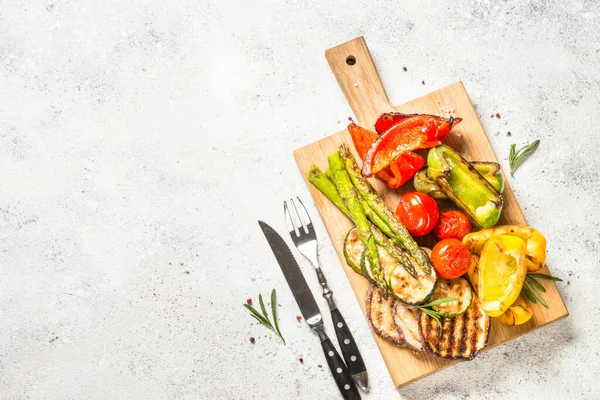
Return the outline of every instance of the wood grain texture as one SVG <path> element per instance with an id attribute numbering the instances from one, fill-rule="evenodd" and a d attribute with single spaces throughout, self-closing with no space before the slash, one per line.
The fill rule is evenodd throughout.
<path id="1" fill-rule="evenodd" d="M 357 119 L 359 124 L 372 125 L 381 113 L 391 108 L 389 101 L 365 41 L 362 36 L 327 50 L 325 56 L 337 80 Z M 353 60 L 353 66 L 348 63 L 349 59 Z"/>
<path id="2" fill-rule="evenodd" d="M 392 109 L 406 113 L 440 113 L 441 106 L 450 105 L 455 111 L 451 114 L 464 118 L 463 122 L 456 126 L 444 141 L 463 155 L 468 160 L 498 161 L 485 133 L 462 82 L 458 82 Z M 315 164 L 324 171 L 327 167 L 327 156 L 339 148 L 340 144 L 348 143 L 353 150 L 349 133 L 345 130 L 294 151 L 294 156 L 340 259 L 362 310 L 366 314 L 365 299 L 369 284 L 366 279 L 356 273 L 345 263 L 343 255 L 343 241 L 346 233 L 352 226 L 351 222 L 323 195 L 306 179 L 310 167 Z M 375 339 L 396 386 L 402 386 L 454 364 L 455 361 L 444 360 L 428 354 L 397 347 L 374 334 Z M 542 326 L 568 316 L 568 312 L 554 283 L 550 281 L 541 282 L 548 291 L 543 295 L 549 306 L 533 305 L 534 315 L 529 322 L 521 326 L 507 327 L 494 320 L 491 329 L 488 348 L 501 344 Z M 508 181 L 504 193 L 505 204 L 499 224 L 525 225 L 526 221 Z M 376 89 L 377 93 L 371 95 L 361 92 L 352 109 L 360 110 L 362 117 L 371 122 L 367 127 L 374 121 L 373 115 L 382 111 L 381 99 L 388 99 Z M 379 181 L 371 179 L 372 183 L 390 208 L 394 210 L 401 194 L 413 188 L 409 185 L 399 189 L 389 189 Z M 383 88 L 374 67 L 362 71 L 374 71 L 360 77 L 356 84 L 376 88 Z M 335 73 L 341 87 L 351 88 L 355 85 L 347 83 L 345 75 L 355 82 L 359 77 Z M 379 99 L 377 104 L 369 108 L 360 103 L 370 98 Z M 344 54 L 342 44 L 334 49 Z M 346 96 L 352 105 L 354 94 Z M 548 269 L 544 267 L 541 273 L 548 273 Z M 355 54 L 355 49 L 355 45 L 351 50 Z"/>

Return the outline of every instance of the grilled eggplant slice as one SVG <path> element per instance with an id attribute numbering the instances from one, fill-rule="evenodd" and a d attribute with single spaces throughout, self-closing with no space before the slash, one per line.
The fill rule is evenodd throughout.
<path id="1" fill-rule="evenodd" d="M 487 345 L 489 335 L 491 319 L 482 309 L 479 299 L 475 296 L 473 296 L 472 304 L 463 315 L 452 318 L 442 318 L 442 336 L 439 338 L 439 327 L 436 321 L 425 313 L 421 312 L 419 319 L 419 328 L 423 345 L 425 349 L 440 357 L 450 359 L 465 359 L 470 360 L 481 350 Z"/>
<path id="2" fill-rule="evenodd" d="M 393 315 L 394 322 L 399 330 L 402 332 L 404 340 L 407 346 L 417 351 L 423 351 L 423 343 L 422 345 L 419 329 L 419 310 L 415 307 L 408 306 L 399 301 L 395 301 Z"/>
<path id="3" fill-rule="evenodd" d="M 401 346 L 405 345 L 404 337 L 394 322 L 393 313 L 394 299 L 390 296 L 386 299 L 384 298 L 382 293 L 375 285 L 371 285 L 368 290 L 366 302 L 367 317 L 373 330 L 383 338 Z"/>
<path id="4" fill-rule="evenodd" d="M 433 301 L 444 298 L 456 297 L 458 300 L 447 302 L 431 307 L 445 317 L 455 317 L 464 314 L 471 304 L 473 297 L 473 292 L 468 282 L 462 278 L 457 278 L 452 280 L 440 279 L 438 280 L 437 287 L 431 299 Z"/>
<path id="5" fill-rule="evenodd" d="M 347 263 L 353 270 L 359 274 L 362 274 L 361 265 L 361 258 L 364 251 L 364 246 L 360 238 L 357 228 L 352 228 L 347 234 L 345 238 L 344 243 L 343 253 Z"/>

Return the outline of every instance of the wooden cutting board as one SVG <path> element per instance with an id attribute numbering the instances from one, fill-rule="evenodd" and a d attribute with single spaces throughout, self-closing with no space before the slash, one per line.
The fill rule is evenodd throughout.
<path id="1" fill-rule="evenodd" d="M 458 82 L 396 107 L 391 107 L 363 36 L 325 51 L 325 55 L 360 125 L 372 130 L 373 123 L 381 113 L 393 110 L 405 113 L 419 113 L 442 114 L 441 107 L 448 106 L 454 109 L 451 115 L 462 117 L 463 121 L 443 141 L 460 152 L 467 160 L 498 161 L 462 82 Z M 366 279 L 354 272 L 345 262 L 342 249 L 344 237 L 353 224 L 339 210 L 306 179 L 310 167 L 315 164 L 324 171 L 327 167 L 327 156 L 339 148 L 340 144 L 347 143 L 353 149 L 349 133 L 345 130 L 296 150 L 294 156 L 329 234 L 357 298 L 366 316 L 365 299 L 369 284 Z M 396 387 L 402 386 L 454 364 L 456 361 L 443 360 L 426 353 L 420 353 L 396 346 L 373 334 Z M 568 312 L 554 283 L 550 281 L 541 282 L 547 290 L 543 295 L 549 306 L 533 305 L 534 317 L 522 326 L 509 327 L 493 320 L 487 349 L 518 337 L 537 328 L 567 316 Z M 526 225 L 526 220 L 507 180 L 503 194 L 505 202 L 499 225 L 506 224 Z M 412 189 L 411 185 L 398 189 L 389 189 L 375 178 L 370 180 L 391 209 L 395 210 L 400 194 Z M 366 354 L 365 359 L 368 366 L 370 355 Z M 549 273 L 546 267 L 540 273 Z"/>

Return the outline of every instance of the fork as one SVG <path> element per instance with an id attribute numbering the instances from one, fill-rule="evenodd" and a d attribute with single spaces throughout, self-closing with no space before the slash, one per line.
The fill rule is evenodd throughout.
<path id="1" fill-rule="evenodd" d="M 327 281 L 321 269 L 318 253 L 318 244 L 315 230 L 309 215 L 301 200 L 296 196 L 302 215 L 298 211 L 294 199 L 290 199 L 290 206 L 284 200 L 284 211 L 287 227 L 293 242 L 297 248 L 311 263 L 316 271 L 319 282 L 323 290 L 323 296 L 326 300 L 330 309 L 338 343 L 340 347 L 349 372 L 356 384 L 365 391 L 368 391 L 368 375 L 365 365 L 355 341 L 345 321 L 337 307 L 333 299 L 333 292 L 328 286 Z"/>

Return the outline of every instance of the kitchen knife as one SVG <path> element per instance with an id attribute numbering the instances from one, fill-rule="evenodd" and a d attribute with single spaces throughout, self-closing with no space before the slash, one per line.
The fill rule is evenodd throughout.
<path id="1" fill-rule="evenodd" d="M 258 221 L 261 228 L 268 242 L 290 288 L 305 320 L 310 327 L 319 337 L 329 368 L 336 383 L 344 399 L 360 399 L 361 397 L 355 384 L 351 377 L 345 364 L 325 332 L 323 324 L 322 316 L 315 300 L 293 255 L 285 242 L 282 238 L 276 231 L 263 221 Z"/>

